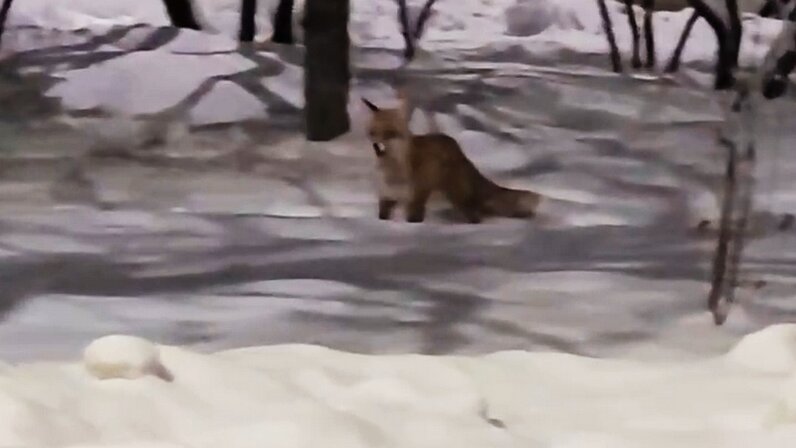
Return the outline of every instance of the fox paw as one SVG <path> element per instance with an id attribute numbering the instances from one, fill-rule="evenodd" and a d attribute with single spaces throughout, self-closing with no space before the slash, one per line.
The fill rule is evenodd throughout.
<path id="1" fill-rule="evenodd" d="M 424 220 L 424 215 L 422 214 L 411 214 L 407 216 L 407 222 L 412 223 L 422 223 Z"/>

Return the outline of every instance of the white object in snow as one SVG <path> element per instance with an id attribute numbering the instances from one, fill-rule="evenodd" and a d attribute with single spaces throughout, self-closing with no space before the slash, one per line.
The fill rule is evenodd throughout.
<path id="1" fill-rule="evenodd" d="M 158 349 L 153 343 L 141 338 L 122 335 L 113 335 L 94 340 L 84 351 L 83 358 L 84 366 L 90 374 L 99 379 L 137 379 L 149 375 L 153 375 L 170 382 L 171 376 L 160 362 Z"/>

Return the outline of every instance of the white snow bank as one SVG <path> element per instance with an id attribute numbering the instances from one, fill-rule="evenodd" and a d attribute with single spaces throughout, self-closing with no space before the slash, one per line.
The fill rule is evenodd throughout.
<path id="1" fill-rule="evenodd" d="M 7 446 L 83 446 L 282 447 L 483 447 L 729 447 L 786 447 L 796 443 L 794 371 L 766 375 L 722 358 L 690 363 L 648 363 L 595 359 L 555 353 L 502 352 L 481 357 L 369 356 L 338 352 L 315 346 L 276 346 L 243 349 L 204 355 L 131 337 L 113 336 L 98 340 L 86 349 L 84 364 L 34 364 L 0 368 L 0 444 Z M 778 363 L 776 353 L 794 349 L 794 325 L 767 329 L 740 342 L 751 350 L 735 351 L 731 358 L 748 365 Z M 170 372 L 171 383 L 146 374 L 154 364 Z"/>
<path id="2" fill-rule="evenodd" d="M 746 337 L 728 354 L 728 359 L 740 365 L 763 372 L 770 373 L 786 374 L 790 372 L 796 373 L 796 326 L 790 325 L 778 325 L 770 327 L 766 331 L 753 334 Z"/>
<path id="3" fill-rule="evenodd" d="M 199 88 L 207 79 L 217 76 L 230 75 L 256 67 L 255 63 L 242 56 L 233 54 L 211 55 L 181 55 L 162 50 L 136 52 L 82 69 L 65 72 L 59 75 L 65 80 L 57 84 L 47 92 L 48 96 L 61 98 L 65 107 L 76 110 L 102 109 L 123 114 L 150 114 L 160 112 L 177 104 Z"/>

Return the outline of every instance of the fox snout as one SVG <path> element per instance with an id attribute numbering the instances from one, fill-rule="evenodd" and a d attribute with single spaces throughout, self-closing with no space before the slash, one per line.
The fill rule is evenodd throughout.
<path id="1" fill-rule="evenodd" d="M 372 146 L 376 155 L 376 156 L 380 158 L 384 156 L 386 149 L 385 145 L 382 143 L 376 142 L 372 142 Z"/>

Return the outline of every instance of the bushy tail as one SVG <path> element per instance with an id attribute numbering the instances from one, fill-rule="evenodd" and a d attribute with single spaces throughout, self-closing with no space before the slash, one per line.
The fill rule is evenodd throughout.
<path id="1" fill-rule="evenodd" d="M 521 218 L 527 218 L 535 216 L 542 199 L 541 195 L 532 191 L 506 188 L 492 183 L 491 191 L 484 204 L 487 211 L 492 214 L 498 216 Z"/>

